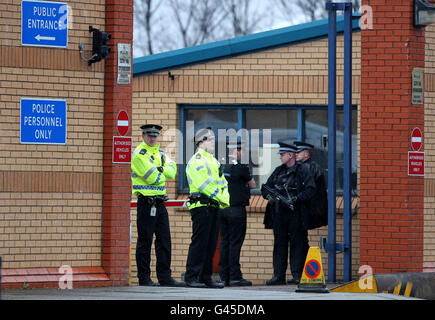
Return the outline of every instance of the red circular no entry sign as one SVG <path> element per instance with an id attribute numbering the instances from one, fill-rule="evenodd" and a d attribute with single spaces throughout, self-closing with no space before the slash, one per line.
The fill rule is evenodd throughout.
<path id="1" fill-rule="evenodd" d="M 417 127 L 413 129 L 411 135 L 411 145 L 413 150 L 415 151 L 419 151 L 421 148 L 423 139 L 421 130 Z"/>
<path id="2" fill-rule="evenodd" d="M 121 110 L 118 114 L 117 119 L 117 128 L 120 135 L 124 136 L 128 131 L 129 125 L 129 121 L 127 112 L 125 110 Z"/>

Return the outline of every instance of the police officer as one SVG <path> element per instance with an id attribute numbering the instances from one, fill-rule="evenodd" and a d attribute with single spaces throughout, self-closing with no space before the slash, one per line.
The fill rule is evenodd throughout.
<path id="1" fill-rule="evenodd" d="M 157 140 L 162 127 L 154 124 L 148 124 L 140 127 L 142 130 L 142 137 L 143 141 L 135 150 L 132 157 L 131 164 L 132 193 L 137 196 L 137 224 L 138 236 L 136 252 L 136 260 L 138 272 L 139 285 L 144 286 L 158 285 L 151 280 L 150 273 L 150 258 L 153 235 L 156 235 L 155 245 L 156 261 L 156 270 L 158 281 L 161 286 L 184 286 L 184 283 L 176 281 L 172 278 L 170 266 L 171 262 L 171 239 L 168 215 L 164 202 L 167 198 L 165 185 L 166 179 L 174 179 L 177 171 L 176 163 L 170 160 L 160 149 Z"/>
<path id="2" fill-rule="evenodd" d="M 219 223 L 221 239 L 220 246 L 220 251 L 219 270 L 220 278 L 224 281 L 226 286 L 249 286 L 253 283 L 243 278 L 240 267 L 240 252 L 246 235 L 247 217 L 246 206 L 249 205 L 250 194 L 250 190 L 256 187 L 255 182 L 250 173 L 249 167 L 245 164 L 240 163 L 242 155 L 242 143 L 239 141 L 234 144 L 228 143 L 227 146 L 229 150 L 229 157 L 230 163 L 224 167 L 224 174 L 227 181 L 230 197 L 230 207 L 223 209 L 219 214 Z"/>
<path id="3" fill-rule="evenodd" d="M 326 181 L 323 171 L 319 164 L 312 159 L 312 154 L 314 146 L 308 143 L 298 141 L 294 141 L 294 143 L 298 148 L 296 155 L 296 160 L 304 163 L 308 165 L 314 177 L 316 185 L 316 193 L 312 201 L 308 202 L 306 206 L 307 212 L 302 216 L 304 217 L 303 222 L 305 228 L 309 230 L 328 225 L 328 203 Z"/>
<path id="4" fill-rule="evenodd" d="M 184 280 L 187 286 L 192 287 L 196 287 L 223 288 L 223 283 L 213 281 L 211 277 L 213 269 L 213 257 L 216 249 L 218 234 L 218 227 L 217 218 L 218 210 L 229 206 L 229 197 L 227 181 L 221 171 L 220 164 L 214 157 L 215 141 L 213 133 L 210 128 L 199 130 L 195 138 L 195 142 L 197 146 L 197 151 L 190 160 L 186 168 L 186 174 L 190 191 L 190 195 L 188 205 L 191 215 L 192 223 L 192 232 L 191 243 L 189 247 Z"/>
<path id="5" fill-rule="evenodd" d="M 297 284 L 300 280 L 309 246 L 307 230 L 303 227 L 301 217 L 303 204 L 312 199 L 315 193 L 315 184 L 314 179 L 307 165 L 296 161 L 295 154 L 298 148 L 287 141 L 279 142 L 280 147 L 279 152 L 282 165 L 277 167 L 268 179 L 266 185 L 286 198 L 292 205 L 292 209 L 266 191 L 264 186 L 262 186 L 262 194 L 264 198 L 269 199 L 269 203 L 267 207 L 265 219 L 273 229 L 274 238 L 273 257 L 273 262 L 274 274 L 272 279 L 266 281 L 266 285 L 281 285 L 286 283 L 285 277 L 287 268 L 287 261 L 289 253 L 289 241 L 290 243 L 290 267 L 293 278 L 289 283 Z"/>

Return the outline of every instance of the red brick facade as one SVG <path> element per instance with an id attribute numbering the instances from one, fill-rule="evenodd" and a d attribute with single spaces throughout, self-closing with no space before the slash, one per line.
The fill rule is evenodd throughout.
<path id="1" fill-rule="evenodd" d="M 410 136 L 413 128 L 418 127 L 424 132 L 424 104 L 415 105 L 411 104 L 412 83 L 411 78 L 413 68 L 417 67 L 424 68 L 425 60 L 425 29 L 413 27 L 413 1 L 363 1 L 362 5 L 370 5 L 373 11 L 373 29 L 362 30 L 361 39 L 361 121 L 360 150 L 360 265 L 370 265 L 375 273 L 408 272 L 422 272 L 423 263 L 424 177 L 408 177 L 408 151 L 411 151 Z"/>
<path id="2" fill-rule="evenodd" d="M 118 43 L 126 43 L 132 46 L 133 30 L 133 0 L 106 0 L 106 27 L 105 31 L 111 33 L 111 53 L 105 64 L 105 89 L 103 171 L 104 175 L 103 182 L 103 235 L 102 252 L 103 268 L 115 285 L 128 285 L 129 280 L 130 224 L 130 202 L 131 198 L 130 165 L 112 163 L 112 150 L 113 136 L 119 136 L 117 129 L 117 115 L 121 110 L 125 110 L 129 116 L 130 126 L 126 135 L 131 136 L 132 102 L 132 84 L 117 84 L 118 61 L 117 50 Z"/>

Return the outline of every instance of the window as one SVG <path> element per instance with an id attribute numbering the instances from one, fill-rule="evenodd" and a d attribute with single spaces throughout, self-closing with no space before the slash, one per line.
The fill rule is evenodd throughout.
<path id="1" fill-rule="evenodd" d="M 250 159 L 251 171 L 258 187 L 266 181 L 274 169 L 281 164 L 279 156 L 277 155 L 279 148 L 278 142 L 282 140 L 289 140 L 293 141 L 298 139 L 297 128 L 297 110 L 272 110 L 259 109 L 255 110 L 246 110 L 246 128 L 250 134 Z M 264 129 L 270 129 L 270 139 L 264 135 L 268 133 Z M 254 137 L 256 130 L 258 130 L 259 138 Z"/>
<path id="2" fill-rule="evenodd" d="M 328 177 L 328 146 L 327 142 L 328 132 L 328 113 L 326 105 L 291 105 L 285 106 L 265 105 L 180 105 L 180 127 L 184 140 L 179 171 L 179 192 L 188 192 L 188 186 L 185 174 L 185 166 L 194 152 L 193 138 L 195 133 L 202 128 L 211 127 L 216 137 L 216 157 L 221 163 L 225 163 L 227 158 L 226 141 L 229 137 L 234 138 L 234 134 L 246 142 L 246 148 L 242 161 L 248 164 L 259 189 L 265 182 L 275 168 L 281 164 L 277 153 L 279 148 L 278 141 L 283 140 L 296 140 L 305 141 L 314 145 L 313 159 L 323 168 L 326 180 Z M 337 106 L 337 166 L 336 181 L 338 194 L 343 190 L 343 138 L 344 128 L 342 107 Z M 357 161 L 357 111 L 354 105 L 352 119 L 352 187 L 356 191 Z M 260 189 L 253 192 L 258 193 Z"/>

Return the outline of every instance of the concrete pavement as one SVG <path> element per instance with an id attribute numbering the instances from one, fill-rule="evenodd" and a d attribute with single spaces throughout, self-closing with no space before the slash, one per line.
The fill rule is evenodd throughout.
<path id="1" fill-rule="evenodd" d="M 176 288 L 164 287 L 142 287 L 138 286 L 64 289 L 50 288 L 13 290 L 2 290 L 1 300 L 5 300 L 417 300 L 413 298 L 390 294 L 378 293 L 351 293 L 341 292 L 319 293 L 303 293 L 295 292 L 297 286 L 293 285 L 284 285 L 282 286 L 262 286 L 240 287 L 228 287 L 221 289 Z"/>

